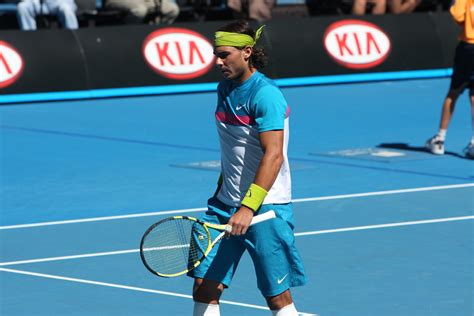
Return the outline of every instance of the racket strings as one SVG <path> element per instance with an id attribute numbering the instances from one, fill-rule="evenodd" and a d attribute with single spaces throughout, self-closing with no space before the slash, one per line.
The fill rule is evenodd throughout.
<path id="1" fill-rule="evenodd" d="M 185 219 L 174 219 L 167 221 L 161 222 L 150 231 L 144 240 L 142 245 L 143 255 L 146 262 L 151 269 L 160 274 L 171 275 L 179 273 L 183 273 L 193 268 L 196 262 L 200 260 L 203 256 L 210 243 L 208 232 L 202 225 L 191 220 Z"/>

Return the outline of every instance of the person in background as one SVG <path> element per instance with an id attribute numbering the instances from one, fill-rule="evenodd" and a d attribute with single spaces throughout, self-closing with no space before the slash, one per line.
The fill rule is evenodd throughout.
<path id="1" fill-rule="evenodd" d="M 238 0 L 227 0 L 227 7 L 232 11 L 243 18 L 247 19 L 254 20 L 261 22 L 270 20 L 272 16 L 272 10 L 275 4 L 275 0 L 250 0 L 246 1 Z"/>
<path id="2" fill-rule="evenodd" d="M 444 144 L 448 127 L 455 109 L 456 102 L 461 93 L 467 88 L 469 88 L 469 95 L 471 107 L 471 116 L 473 132 L 471 139 L 464 151 L 467 158 L 474 159 L 474 0 L 455 0 L 450 9 L 451 15 L 461 28 L 461 32 L 459 38 L 459 42 L 456 48 L 453 70 L 450 86 L 448 93 L 444 100 L 439 127 L 438 133 L 426 142 L 426 148 L 434 154 L 441 155 L 445 153 L 445 148 Z"/>
<path id="3" fill-rule="evenodd" d="M 59 21 L 62 26 L 68 29 L 78 29 L 78 21 L 76 15 L 77 6 L 73 0 L 23 0 L 17 4 L 17 18 L 21 30 L 36 30 L 37 26 L 36 17 L 39 15 L 57 15 Z"/>
<path id="4" fill-rule="evenodd" d="M 389 0 L 388 2 L 388 6 L 390 10 L 391 13 L 395 14 L 399 14 L 410 13 L 412 12 L 421 4 L 422 0 Z"/>
<path id="5" fill-rule="evenodd" d="M 363 15 L 366 13 L 367 5 L 372 5 L 371 14 L 378 15 L 385 14 L 387 5 L 386 0 L 354 0 L 353 3 L 352 10 L 352 14 L 357 15 Z"/>
<path id="6" fill-rule="evenodd" d="M 107 0 L 105 3 L 105 8 L 107 9 L 123 11 L 127 13 L 126 20 L 129 23 L 138 24 L 148 22 L 156 24 L 172 24 L 179 14 L 179 6 L 172 0 Z M 151 17 L 149 21 L 146 20 L 147 17 Z"/>

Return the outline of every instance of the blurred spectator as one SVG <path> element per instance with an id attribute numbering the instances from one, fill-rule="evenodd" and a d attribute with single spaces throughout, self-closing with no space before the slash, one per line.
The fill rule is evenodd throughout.
<path id="1" fill-rule="evenodd" d="M 270 20 L 272 16 L 272 10 L 275 4 L 275 0 L 247 0 L 249 1 L 241 0 L 227 0 L 227 4 L 228 8 L 239 15 L 243 18 L 259 21 L 260 22 Z"/>
<path id="2" fill-rule="evenodd" d="M 173 0 L 107 0 L 105 3 L 105 8 L 108 9 L 123 11 L 127 13 L 126 21 L 130 23 L 142 23 L 151 22 L 157 24 L 172 24 L 179 14 L 179 7 Z"/>
<path id="3" fill-rule="evenodd" d="M 422 0 L 388 0 L 388 5 L 391 12 L 395 14 L 400 14 L 409 13 L 413 12 L 416 8 L 418 6 L 421 4 Z"/>
<path id="4" fill-rule="evenodd" d="M 78 29 L 78 21 L 76 15 L 77 7 L 74 0 L 22 0 L 17 7 L 17 18 L 21 30 L 36 30 L 37 26 L 36 17 L 40 15 L 57 15 L 59 21 L 61 25 L 68 29 Z"/>
<path id="5" fill-rule="evenodd" d="M 352 14 L 357 15 L 363 15 L 366 13 L 366 9 L 371 6 L 371 14 L 378 15 L 384 14 L 386 11 L 386 4 L 387 6 L 386 0 L 354 0 L 353 3 L 352 10 Z"/>

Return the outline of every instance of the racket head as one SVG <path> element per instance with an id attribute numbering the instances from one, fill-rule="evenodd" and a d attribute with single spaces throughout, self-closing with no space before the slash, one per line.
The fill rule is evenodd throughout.
<path id="1" fill-rule="evenodd" d="M 142 238 L 140 245 L 140 252 L 141 258 L 146 268 L 152 273 L 161 277 L 174 277 L 182 275 L 192 270 L 200 264 L 212 247 L 211 235 L 206 224 L 195 218 L 186 216 L 174 216 L 162 220 L 154 224 L 147 229 Z"/>

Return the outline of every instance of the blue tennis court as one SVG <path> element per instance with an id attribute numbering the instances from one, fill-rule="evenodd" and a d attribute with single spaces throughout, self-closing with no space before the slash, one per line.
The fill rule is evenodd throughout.
<path id="1" fill-rule="evenodd" d="M 190 315 L 192 310 L 191 280 L 187 278 L 161 279 L 149 273 L 141 262 L 138 250 L 140 238 L 148 226 L 165 217 L 176 214 L 200 215 L 214 190 L 218 175 L 220 156 L 214 122 L 215 95 L 211 93 L 188 94 L 26 104 L 0 107 L 1 154 L 0 279 L 2 298 L 0 309 L 1 315 Z M 473 313 L 474 281 L 473 262 L 474 163 L 461 155 L 471 136 L 470 110 L 466 94 L 461 97 L 447 137 L 446 156 L 435 156 L 423 151 L 424 142 L 436 132 L 442 101 L 448 85 L 448 78 L 285 88 L 285 95 L 291 107 L 290 150 L 297 243 L 310 281 L 306 286 L 292 289 L 296 305 L 302 315 L 450 315 L 467 316 Z M 242 261 L 232 285 L 224 294 L 221 309 L 222 315 L 269 315 L 264 299 L 259 295 L 250 258 L 246 256 Z"/>

